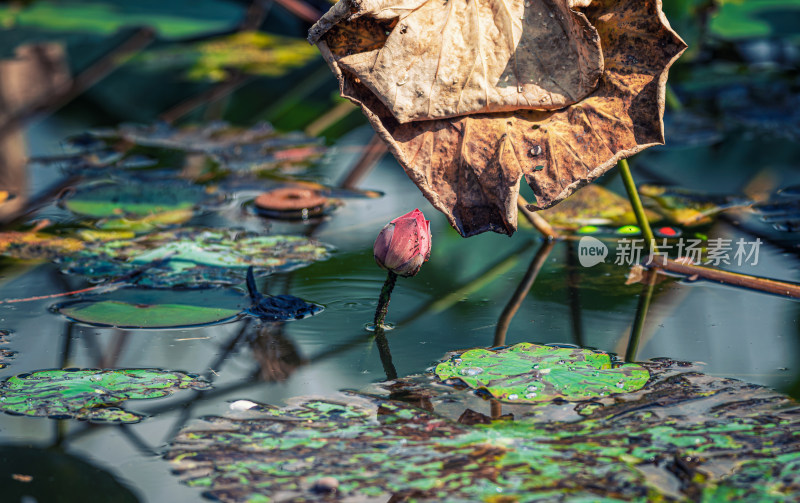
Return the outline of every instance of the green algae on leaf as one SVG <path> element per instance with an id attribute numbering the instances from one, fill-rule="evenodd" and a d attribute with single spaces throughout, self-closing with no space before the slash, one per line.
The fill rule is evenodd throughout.
<path id="1" fill-rule="evenodd" d="M 483 390 L 499 400 L 511 402 L 539 402 L 561 398 L 567 400 L 584 400 L 609 394 L 635 391 L 643 387 L 650 377 L 648 371 L 639 365 L 612 363 L 610 356 L 605 353 L 582 349 L 562 348 L 524 343 L 496 350 L 478 349 L 469 350 L 437 365 L 435 372 L 440 379 L 458 379 L 471 388 Z"/>
<path id="2" fill-rule="evenodd" d="M 267 235 L 231 230 L 191 228 L 185 228 L 152 233 L 133 239 L 98 241 L 86 244 L 86 251 L 62 260 L 65 272 L 83 275 L 96 280 L 106 280 L 116 278 L 144 268 L 144 272 L 136 281 L 138 285 L 167 288 L 183 286 L 194 288 L 208 286 L 237 284 L 244 281 L 247 268 L 252 265 L 260 275 L 303 267 L 315 261 L 328 258 L 331 247 L 299 236 Z"/>
<path id="3" fill-rule="evenodd" d="M 153 369 L 129 369 L 109 370 L 87 369 L 67 369 L 63 370 L 42 370 L 13 376 L 0 384 L 0 410 L 10 414 L 61 419 L 73 418 L 98 422 L 133 423 L 143 420 L 143 415 L 120 408 L 121 402 L 131 399 L 149 399 L 167 396 L 180 389 L 206 390 L 211 384 L 196 375 Z"/>
<path id="4" fill-rule="evenodd" d="M 75 321 L 96 326 L 135 329 L 158 329 L 187 327 L 213 324 L 227 321 L 243 314 L 242 304 L 246 304 L 245 298 L 236 291 L 215 289 L 212 296 L 204 290 L 191 290 L 185 291 L 126 288 L 114 292 L 81 300 L 66 302 L 56 306 L 54 310 Z"/>

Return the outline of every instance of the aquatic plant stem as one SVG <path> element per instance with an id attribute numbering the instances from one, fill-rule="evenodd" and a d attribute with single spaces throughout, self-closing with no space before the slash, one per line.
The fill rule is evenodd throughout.
<path id="1" fill-rule="evenodd" d="M 554 241 L 545 241 L 535 254 L 523 278 L 501 314 L 496 327 L 493 342 L 493 346 L 500 346 L 505 345 L 507 331 L 514 316 L 520 307 L 522 302 L 527 296 L 548 256 L 554 245 Z"/>
<path id="2" fill-rule="evenodd" d="M 376 331 L 383 328 L 385 319 L 388 309 L 391 293 L 395 285 L 397 278 L 397 274 L 389 270 L 387 278 L 383 286 L 381 291 L 377 308 L 375 313 L 374 322 L 375 329 Z"/>
<path id="3" fill-rule="evenodd" d="M 547 239 L 558 239 L 559 235 L 549 224 L 546 220 L 537 213 L 527 209 L 528 202 L 520 195 L 518 195 L 517 204 L 519 212 Z"/>
<path id="4" fill-rule="evenodd" d="M 652 253 L 657 253 L 654 236 L 631 173 L 629 165 L 626 159 L 620 159 L 618 163 L 619 171 L 639 226 L 645 239 L 645 249 Z"/>
<path id="5" fill-rule="evenodd" d="M 649 271 L 639 298 L 634 323 L 632 328 L 625 355 L 625 361 L 629 362 L 633 362 L 637 360 L 638 349 L 645 323 L 646 317 L 652 298 L 657 275 L 654 271 Z"/>
<path id="6" fill-rule="evenodd" d="M 386 377 L 387 381 L 395 380 L 398 376 L 397 371 L 393 363 L 388 342 L 382 325 L 376 325 L 375 334 L 375 341 L 378 348 L 380 358 Z"/>

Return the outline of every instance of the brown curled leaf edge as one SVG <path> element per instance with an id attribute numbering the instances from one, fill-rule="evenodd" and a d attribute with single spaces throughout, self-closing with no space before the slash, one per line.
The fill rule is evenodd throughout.
<path id="1" fill-rule="evenodd" d="M 425 197 L 447 216 L 452 226 L 466 237 L 489 231 L 511 235 L 516 229 L 519 184 L 523 175 L 537 198 L 527 207 L 535 211 L 553 206 L 613 167 L 618 161 L 651 146 L 664 143 L 663 126 L 664 96 L 669 67 L 688 46 L 670 27 L 659 0 L 551 0 L 479 0 L 487 4 L 477 9 L 475 0 L 341 0 L 310 29 L 309 41 L 317 46 L 339 80 L 341 94 L 360 106 L 372 125 Z M 469 29 L 510 26 L 497 20 L 498 5 L 502 3 L 509 12 L 532 12 L 546 24 L 557 23 L 568 37 L 577 32 L 582 40 L 571 44 L 558 36 L 559 45 L 567 46 L 560 59 L 540 57 L 541 64 L 511 73 L 510 85 L 524 93 L 564 100 L 565 107 L 550 111 L 530 98 L 524 106 L 509 111 L 508 82 L 496 81 L 489 64 L 474 71 L 488 60 L 486 36 L 451 58 L 441 50 L 453 41 L 430 41 L 438 26 L 443 37 L 456 30 L 465 41 L 469 37 L 451 26 L 450 16 L 472 9 L 474 19 Z M 495 67 L 510 68 L 536 58 L 523 57 L 523 52 L 547 53 L 554 45 L 546 43 L 547 37 L 559 33 L 549 29 L 526 35 L 533 23 L 523 19 L 505 40 L 496 35 L 498 45 L 517 43 L 516 50 L 498 50 L 509 58 L 506 62 L 490 60 Z M 395 39 L 411 32 L 428 34 L 425 43 L 415 43 L 411 49 L 400 50 Z M 431 58 L 443 61 L 453 59 L 470 68 L 460 73 L 441 65 L 426 69 Z M 470 97 L 458 100 L 453 109 L 453 92 L 446 92 L 448 80 L 462 86 Z M 425 79 L 406 88 L 423 95 L 415 102 L 398 89 L 409 85 L 408 74 Z M 589 95 L 580 96 L 598 66 L 602 71 Z M 592 53 L 593 33 L 599 38 L 600 58 Z M 569 63 L 590 67 L 588 73 L 574 72 Z M 565 73 L 544 78 L 543 71 L 561 71 Z M 463 79 L 482 81 L 472 89 Z M 424 9 L 434 9 L 426 16 L 414 15 Z M 434 25 L 411 29 L 410 23 Z M 539 40 L 539 47 L 525 45 L 531 40 Z M 565 82 L 577 83 L 574 90 L 567 89 Z M 387 55 L 405 59 L 392 61 Z M 439 10 L 427 5 L 436 2 Z M 448 6 L 456 11 L 441 11 Z"/>

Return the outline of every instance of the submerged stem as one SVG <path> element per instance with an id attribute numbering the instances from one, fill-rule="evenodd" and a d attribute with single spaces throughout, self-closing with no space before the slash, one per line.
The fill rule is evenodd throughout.
<path id="1" fill-rule="evenodd" d="M 389 270 L 387 278 L 383 286 L 381 291 L 377 308 L 375 314 L 374 321 L 375 329 L 377 330 L 383 327 L 388 308 L 391 293 L 395 285 L 397 274 Z"/>
<path id="2" fill-rule="evenodd" d="M 645 248 L 651 253 L 657 253 L 654 236 L 631 173 L 628 163 L 626 159 L 620 159 L 618 163 L 619 171 L 639 226 L 645 239 Z"/>
<path id="3" fill-rule="evenodd" d="M 639 298 L 634 322 L 632 328 L 625 355 L 625 362 L 633 362 L 637 361 L 638 349 L 645 323 L 646 316 L 648 311 L 653 294 L 657 275 L 654 271 L 649 271 L 641 293 Z"/>

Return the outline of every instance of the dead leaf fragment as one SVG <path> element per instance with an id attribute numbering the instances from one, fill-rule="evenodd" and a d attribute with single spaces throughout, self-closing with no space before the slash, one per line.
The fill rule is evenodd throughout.
<path id="1" fill-rule="evenodd" d="M 323 17 L 335 22 L 339 18 L 348 22 L 361 18 L 394 25 L 383 42 L 363 51 L 335 54 L 337 64 L 360 79 L 382 102 L 401 124 L 416 120 L 438 119 L 482 112 L 496 112 L 523 109 L 553 110 L 575 103 L 595 89 L 603 68 L 603 60 L 598 33 L 585 17 L 560 0 L 485 0 L 479 1 L 457 0 L 343 0 Z"/>
<path id="2" fill-rule="evenodd" d="M 660 0 L 596 0 L 582 12 L 600 36 L 604 68 L 596 90 L 578 102 L 557 111 L 524 110 L 466 115 L 451 118 L 401 123 L 384 103 L 387 97 L 376 95 L 359 76 L 339 62 L 344 58 L 359 53 L 377 54 L 388 42 L 387 31 L 396 29 L 386 19 L 378 20 L 365 15 L 353 17 L 341 11 L 349 0 L 343 0 L 311 30 L 310 40 L 316 40 L 321 52 L 339 79 L 341 94 L 358 104 L 410 177 L 434 206 L 447 215 L 451 224 L 465 237 L 491 230 L 509 235 L 516 231 L 518 186 L 523 176 L 533 189 L 537 201 L 528 207 L 533 210 L 550 207 L 609 170 L 618 161 L 650 146 L 663 143 L 663 107 L 668 68 L 687 46 L 670 27 L 662 12 Z"/>

